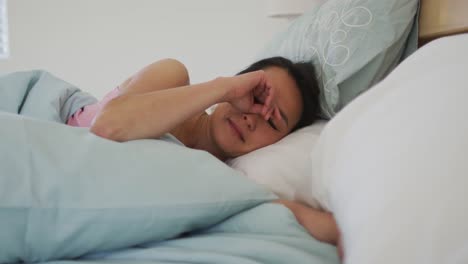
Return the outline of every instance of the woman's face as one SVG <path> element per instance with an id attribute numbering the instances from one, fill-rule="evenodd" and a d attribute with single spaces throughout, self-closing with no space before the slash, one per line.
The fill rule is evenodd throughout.
<path id="1" fill-rule="evenodd" d="M 281 112 L 281 119 L 273 115 L 270 120 L 266 120 L 261 116 L 257 114 L 247 114 L 239 111 L 228 103 L 222 103 L 217 106 L 211 117 L 211 124 L 210 131 L 216 144 L 227 157 L 236 157 L 276 142 L 288 134 L 295 126 L 299 121 L 302 111 L 302 100 L 300 92 L 294 80 L 285 69 L 278 67 L 269 67 L 264 69 L 268 79 L 276 94 L 274 102 Z"/>

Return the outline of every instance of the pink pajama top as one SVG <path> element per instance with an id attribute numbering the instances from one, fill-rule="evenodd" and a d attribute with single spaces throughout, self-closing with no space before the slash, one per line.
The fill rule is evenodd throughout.
<path id="1" fill-rule="evenodd" d="M 105 96 L 100 102 L 93 104 L 84 106 L 76 111 L 67 121 L 67 125 L 78 127 L 91 127 L 92 124 L 97 113 L 110 101 L 116 97 L 120 95 L 119 87 L 116 87 L 111 91 L 107 94 Z"/>

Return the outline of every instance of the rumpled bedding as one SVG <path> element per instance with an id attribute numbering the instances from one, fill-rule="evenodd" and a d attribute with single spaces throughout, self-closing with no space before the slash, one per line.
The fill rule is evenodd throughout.
<path id="1" fill-rule="evenodd" d="M 241 176 L 234 170 L 205 152 L 189 149 L 167 140 L 141 140 L 119 143 L 97 137 L 85 129 L 66 126 L 65 122 L 79 107 L 96 102 L 95 98 L 76 87 L 44 71 L 29 71 L 0 76 L 0 263 L 22 262 L 79 263 L 246 263 L 339 263 L 335 247 L 315 240 L 296 220 L 293 214 L 280 204 L 267 203 L 276 198 L 271 192 Z"/>

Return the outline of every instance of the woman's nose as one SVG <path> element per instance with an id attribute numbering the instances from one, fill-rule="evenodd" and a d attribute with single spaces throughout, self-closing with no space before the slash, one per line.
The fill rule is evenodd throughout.
<path id="1" fill-rule="evenodd" d="M 247 127 L 249 131 L 255 131 L 257 122 L 258 115 L 256 114 L 243 114 L 243 119 L 246 123 Z"/>

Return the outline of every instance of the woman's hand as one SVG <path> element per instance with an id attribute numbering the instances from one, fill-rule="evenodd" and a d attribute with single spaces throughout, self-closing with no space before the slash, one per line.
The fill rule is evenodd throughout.
<path id="1" fill-rule="evenodd" d="M 342 260 L 343 257 L 343 252 L 342 243 L 339 230 L 332 214 L 327 212 L 321 211 L 317 209 L 310 207 L 298 202 L 281 199 L 272 202 L 281 204 L 287 207 L 293 213 L 297 220 L 313 237 L 322 242 L 328 243 L 337 246 L 338 254 Z"/>
<path id="2" fill-rule="evenodd" d="M 274 114 L 278 114 L 277 108 L 274 104 L 275 94 L 274 90 L 268 82 L 266 74 L 263 70 L 260 70 L 231 77 L 221 78 L 223 85 L 227 85 L 228 91 L 224 99 L 224 101 L 228 102 L 240 111 L 244 113 L 251 113 L 260 114 L 266 121 Z"/>

